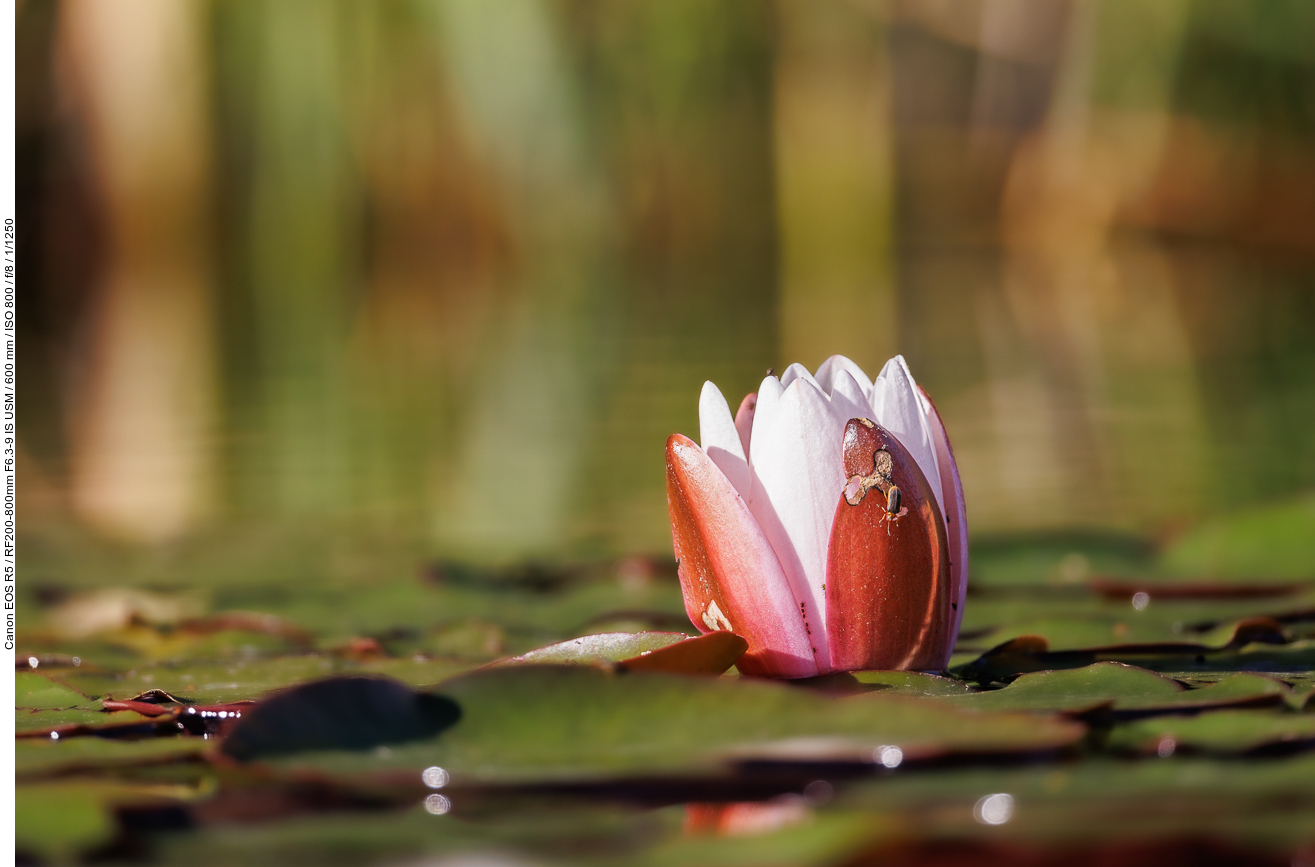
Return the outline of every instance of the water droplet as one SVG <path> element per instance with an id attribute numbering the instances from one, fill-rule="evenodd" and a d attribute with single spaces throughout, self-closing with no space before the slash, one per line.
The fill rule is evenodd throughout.
<path id="1" fill-rule="evenodd" d="M 1157 755 L 1162 758 L 1166 758 L 1173 755 L 1176 749 L 1176 742 L 1174 738 L 1166 736 L 1160 739 L 1156 748 Z"/>
<path id="2" fill-rule="evenodd" d="M 35 657 L 28 657 L 28 663 L 30 668 L 35 669 L 39 666 L 39 660 Z"/>
<path id="3" fill-rule="evenodd" d="M 451 807 L 451 801 L 445 796 L 441 794 L 435 793 L 427 796 L 424 801 L 424 806 L 427 812 L 434 815 L 443 815 L 450 811 Z"/>
<path id="4" fill-rule="evenodd" d="M 982 824 L 995 825 L 1001 825 L 1011 820 L 1014 810 L 1014 799 L 1009 793 L 996 793 L 985 796 L 978 800 L 974 807 L 974 818 Z"/>
<path id="5" fill-rule="evenodd" d="M 422 782 L 427 786 L 434 789 L 439 789 L 444 787 L 449 781 L 450 777 L 448 773 L 444 768 L 436 766 L 431 766 L 423 771 L 422 776 Z"/>
<path id="6" fill-rule="evenodd" d="M 874 761 L 889 769 L 893 769 L 897 767 L 902 763 L 903 757 L 902 751 L 898 746 L 888 745 L 884 745 L 874 749 L 873 754 Z"/>
<path id="7" fill-rule="evenodd" d="M 1150 601 L 1150 595 L 1142 590 L 1133 595 L 1131 604 L 1134 609 L 1140 611 L 1146 608 Z"/>
<path id="8" fill-rule="evenodd" d="M 59 740 L 60 736 L 58 732 L 51 731 L 50 736 L 52 740 Z"/>
<path id="9" fill-rule="evenodd" d="M 828 781 L 822 780 L 815 780 L 806 786 L 803 793 L 805 799 L 810 805 L 819 806 L 827 803 L 832 799 L 834 792 L 833 786 Z"/>

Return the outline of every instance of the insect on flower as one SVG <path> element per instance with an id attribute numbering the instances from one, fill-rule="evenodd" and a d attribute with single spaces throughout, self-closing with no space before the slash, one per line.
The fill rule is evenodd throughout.
<path id="1" fill-rule="evenodd" d="M 918 387 L 901 355 L 889 360 L 874 382 L 850 359 L 833 355 L 813 374 L 793 363 L 779 379 L 769 373 L 756 394 L 746 395 L 734 417 L 716 385 L 706 382 L 700 400 L 701 445 L 678 433 L 669 438 L 666 451 L 668 502 L 685 607 L 693 624 L 702 631 L 729 630 L 744 636 L 750 648 L 737 665 L 744 674 L 794 678 L 861 669 L 941 670 L 949 660 L 962 617 L 968 563 L 966 517 L 961 482 L 943 423 L 927 395 Z"/>

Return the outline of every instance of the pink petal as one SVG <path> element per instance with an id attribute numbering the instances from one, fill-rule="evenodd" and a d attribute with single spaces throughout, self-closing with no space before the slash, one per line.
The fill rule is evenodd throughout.
<path id="1" fill-rule="evenodd" d="M 912 377 L 902 356 L 896 356 L 888 361 L 873 386 L 871 405 L 876 415 L 874 420 L 899 439 L 900 443 L 908 450 L 929 482 L 938 508 L 944 517 L 944 504 L 941 500 L 942 484 L 931 431 Z"/>
<path id="2" fill-rule="evenodd" d="M 744 454 L 747 459 L 750 449 L 751 434 L 757 399 L 757 395 L 756 392 L 746 395 L 736 413 L 734 422 L 740 438 Z"/>
<path id="3" fill-rule="evenodd" d="M 774 551 L 740 496 L 704 452 L 689 439 L 677 433 L 667 443 L 667 486 L 674 545 L 687 613 L 695 626 L 705 632 L 723 629 L 743 635 L 750 647 L 737 665 L 744 674 L 783 677 L 816 676 L 818 669 L 804 619 Z"/>
<path id="4" fill-rule="evenodd" d="M 946 529 L 950 561 L 951 597 L 955 614 L 950 644 L 952 648 L 961 624 L 966 599 L 969 559 L 968 530 L 966 520 L 966 506 L 961 479 L 944 424 L 927 392 L 919 386 L 919 394 L 933 435 L 943 488 L 942 502 L 950 505 L 945 511 Z"/>
<path id="5" fill-rule="evenodd" d="M 730 414 L 729 407 L 721 391 L 709 380 L 703 385 L 699 408 L 701 445 L 707 456 L 715 463 L 739 494 L 748 494 L 750 478 L 749 469 L 739 432 Z"/>
<path id="6" fill-rule="evenodd" d="M 950 574 L 945 530 L 929 484 L 917 464 L 895 436 L 871 421 L 854 419 L 845 427 L 843 443 L 844 470 L 849 483 L 838 499 L 828 553 L 826 590 L 828 639 L 833 670 L 885 669 L 942 670 L 953 646 Z M 876 475 L 877 457 L 889 455 L 888 474 Z M 865 490 L 856 483 L 866 478 L 872 486 Z"/>

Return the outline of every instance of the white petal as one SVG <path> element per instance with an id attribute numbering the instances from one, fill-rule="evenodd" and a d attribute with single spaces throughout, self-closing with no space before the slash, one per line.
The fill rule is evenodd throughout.
<path id="1" fill-rule="evenodd" d="M 868 417 L 871 412 L 869 400 L 860 383 L 855 380 L 848 370 L 839 370 L 836 375 L 832 386 L 831 399 L 838 415 L 843 415 L 846 423 L 850 418 L 863 417 Z"/>
<path id="2" fill-rule="evenodd" d="M 750 393 L 743 398 L 741 404 L 734 417 L 734 424 L 739 434 L 743 452 L 747 458 L 749 453 L 753 421 L 757 399 L 756 393 Z"/>
<path id="3" fill-rule="evenodd" d="M 819 668 L 825 671 L 830 662 L 825 637 L 825 592 L 826 562 L 832 522 L 843 487 L 842 443 L 848 400 L 834 406 L 814 383 L 797 378 L 774 403 L 765 419 L 763 392 L 760 396 L 750 448 L 750 462 L 753 478 L 750 509 L 772 545 L 798 599 L 815 646 Z"/>
<path id="4" fill-rule="evenodd" d="M 865 403 L 870 397 L 872 384 L 860 366 L 843 355 L 833 355 L 823 362 L 817 371 L 814 377 L 822 389 L 829 394 L 833 393 L 838 372 L 847 371 L 853 379 L 861 388 Z"/>
<path id="5" fill-rule="evenodd" d="M 934 442 L 921 396 L 917 392 L 914 381 L 902 356 L 896 356 L 888 361 L 873 385 L 871 404 L 876 416 L 874 420 L 895 435 L 910 453 L 927 479 L 943 518 L 945 513 L 943 501 L 944 495 Z"/>
<path id="6" fill-rule="evenodd" d="M 747 454 L 752 475 L 753 455 L 752 439 L 757 436 L 759 431 L 772 424 L 777 408 L 784 393 L 784 389 L 778 378 L 769 375 L 763 379 L 757 392 L 758 396 L 754 414 L 749 447 Z"/>
<path id="7" fill-rule="evenodd" d="M 802 379 L 816 384 L 812 374 L 802 365 L 798 363 L 791 363 L 780 377 L 780 382 L 783 387 L 787 388 L 797 379 Z"/>
<path id="8" fill-rule="evenodd" d="M 749 490 L 749 468 L 738 431 L 731 416 L 728 404 L 721 392 L 712 382 L 708 381 L 703 386 L 699 406 L 701 446 L 708 456 L 742 497 L 746 496 Z"/>

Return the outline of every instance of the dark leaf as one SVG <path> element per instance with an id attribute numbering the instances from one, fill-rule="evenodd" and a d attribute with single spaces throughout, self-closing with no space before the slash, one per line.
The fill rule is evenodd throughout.
<path id="1" fill-rule="evenodd" d="M 382 745 L 431 738 L 460 720 L 461 708 L 447 697 L 416 691 L 396 681 L 379 678 L 337 677 L 297 686 L 264 700 L 246 714 L 229 733 L 222 746 L 222 753 L 243 761 L 269 756 L 316 750 L 363 750 Z"/>

